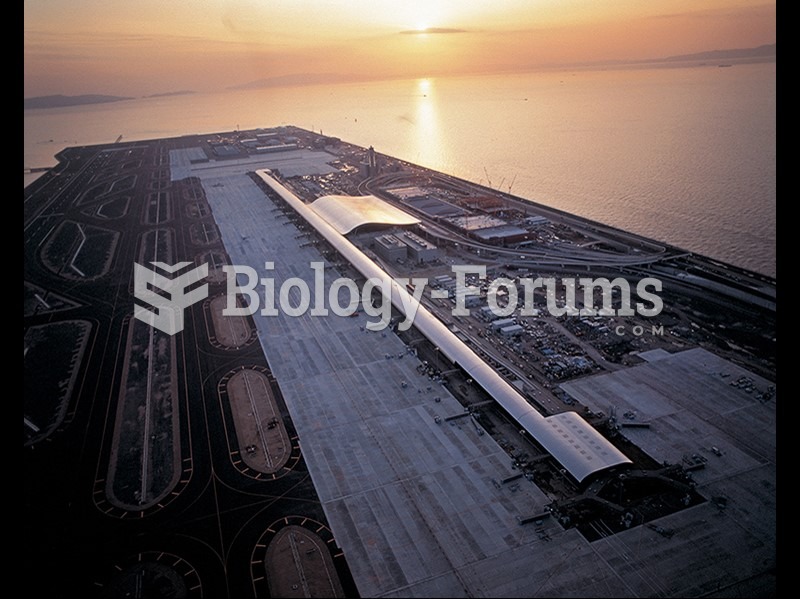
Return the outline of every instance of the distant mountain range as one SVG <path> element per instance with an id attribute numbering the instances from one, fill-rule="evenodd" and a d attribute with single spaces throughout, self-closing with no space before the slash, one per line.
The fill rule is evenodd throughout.
<path id="1" fill-rule="evenodd" d="M 90 95 L 65 96 L 67 95 L 54 95 L 33 97 L 24 99 L 24 109 L 36 109 L 72 106 L 90 104 L 107 103 L 133 99 L 134 98 L 108 95 L 88 94 Z"/>
<path id="2" fill-rule="evenodd" d="M 175 91 L 169 92 L 159 93 L 148 95 L 142 97 L 149 98 L 153 98 L 174 96 L 195 94 L 195 91 L 187 90 L 183 90 L 179 91 Z"/>
<path id="3" fill-rule="evenodd" d="M 567 65 L 559 64 L 552 64 L 547 66 L 557 68 L 572 67 L 589 68 L 650 67 L 671 65 L 676 66 L 684 66 L 680 63 L 687 63 L 699 66 L 707 63 L 716 64 L 721 62 L 746 63 L 770 62 L 776 60 L 776 44 L 769 44 L 751 48 L 715 50 L 696 53 L 635 60 L 607 60 L 588 63 L 583 62 L 571 63 Z M 733 66 L 728 63 L 722 66 Z"/>
<path id="4" fill-rule="evenodd" d="M 665 58 L 648 60 L 645 62 L 675 62 L 705 60 L 717 60 L 776 57 L 776 44 L 769 44 L 753 48 L 719 50 L 709 51 L 691 54 L 671 56 Z"/>
<path id="5" fill-rule="evenodd" d="M 24 109 L 38 109 L 63 107 L 92 104 L 108 103 L 136 99 L 133 97 L 128 97 L 108 95 L 90 94 L 73 96 L 63 95 L 54 95 L 33 97 L 24 99 Z M 143 96 L 145 98 L 154 98 L 192 94 L 197 92 L 185 90 L 160 93 Z"/>

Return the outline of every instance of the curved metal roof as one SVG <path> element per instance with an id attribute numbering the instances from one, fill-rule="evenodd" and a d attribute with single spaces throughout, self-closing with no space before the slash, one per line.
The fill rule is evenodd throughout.
<path id="1" fill-rule="evenodd" d="M 437 318 L 410 295 L 408 291 L 365 255 L 326 220 L 270 176 L 268 171 L 260 170 L 255 173 L 291 206 L 350 262 L 363 276 L 389 280 L 391 284 L 391 301 L 395 307 L 405 315 L 405 305 L 416 304 L 417 310 L 413 325 L 452 362 L 458 365 L 496 401 L 579 482 L 591 474 L 617 465 L 633 463 L 628 458 L 601 435 L 578 414 L 570 412 L 544 417 L 521 396 L 518 391 L 465 344 Z"/>
<path id="2" fill-rule="evenodd" d="M 405 225 L 419 224 L 418 219 L 372 195 L 360 196 L 329 195 L 321 197 L 312 203 L 310 207 L 341 234 L 346 235 L 358 227 L 368 224 Z"/>

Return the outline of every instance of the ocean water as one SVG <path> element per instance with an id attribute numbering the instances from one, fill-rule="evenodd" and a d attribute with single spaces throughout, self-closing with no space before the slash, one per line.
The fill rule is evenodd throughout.
<path id="1" fill-rule="evenodd" d="M 120 103 L 24 111 L 25 167 L 52 166 L 55 153 L 65 146 L 113 142 L 120 134 L 125 141 L 291 124 L 330 135 L 448 173 L 768 275 L 776 275 L 776 72 L 774 63 L 718 66 L 616 70 L 581 70 L 472 77 L 437 78 L 209 93 L 131 100 Z M 25 174 L 26 185 L 35 177 Z"/>

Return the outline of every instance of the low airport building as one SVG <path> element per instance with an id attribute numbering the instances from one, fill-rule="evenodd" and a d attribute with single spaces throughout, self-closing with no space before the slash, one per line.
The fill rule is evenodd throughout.
<path id="1" fill-rule="evenodd" d="M 498 331 L 503 328 L 516 324 L 516 321 L 512 318 L 502 318 L 494 321 L 489 325 L 489 329 L 493 331 Z"/>
<path id="2" fill-rule="evenodd" d="M 453 298 L 457 305 L 459 305 L 460 298 L 463 298 L 463 305 L 467 308 L 474 308 L 479 306 L 483 303 L 484 299 L 480 294 L 480 289 L 476 287 L 472 286 L 471 287 L 467 287 L 453 295 Z"/>
<path id="3" fill-rule="evenodd" d="M 516 337 L 524 333 L 524 328 L 520 325 L 517 324 L 504 327 L 499 330 L 501 336 L 508 338 Z"/>
<path id="4" fill-rule="evenodd" d="M 424 263 L 431 262 L 439 258 L 439 251 L 436 246 L 418 235 L 409 231 L 405 231 L 398 236 L 407 245 L 409 257 L 416 263 Z"/>
<path id="5" fill-rule="evenodd" d="M 479 311 L 479 316 L 484 320 L 490 322 L 498 319 L 499 317 L 494 309 L 490 306 L 482 306 Z"/>
<path id="6" fill-rule="evenodd" d="M 470 236 L 484 243 L 497 244 L 515 243 L 529 239 L 529 231 L 520 227 L 513 225 L 498 217 L 485 214 L 480 215 L 456 216 L 444 219 L 449 225 L 462 233 Z"/>
<path id="7" fill-rule="evenodd" d="M 407 245 L 396 236 L 391 234 L 376 236 L 374 246 L 376 254 L 388 261 L 394 262 L 398 260 L 405 260 L 407 256 Z"/>

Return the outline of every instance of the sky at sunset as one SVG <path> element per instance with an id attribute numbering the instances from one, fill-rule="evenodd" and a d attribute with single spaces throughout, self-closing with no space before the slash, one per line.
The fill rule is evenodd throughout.
<path id="1" fill-rule="evenodd" d="M 289 80 L 357 80 L 530 70 L 540 67 L 617 60 L 647 59 L 719 49 L 752 47 L 776 42 L 776 3 L 759 0 L 148 0 L 127 2 L 100 0 L 24 0 L 24 95 L 83 94 L 145 95 L 180 90 L 213 91 L 258 80 L 283 77 Z"/>

